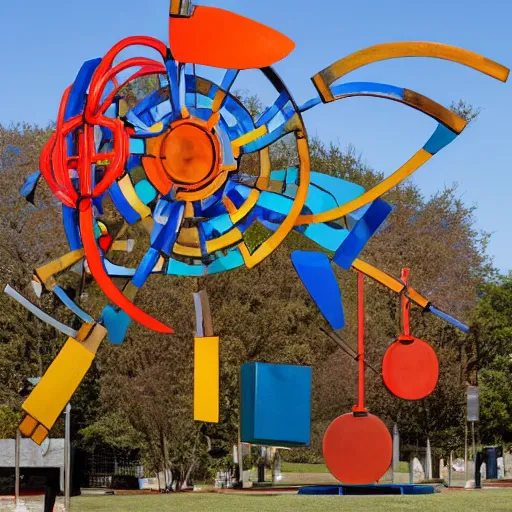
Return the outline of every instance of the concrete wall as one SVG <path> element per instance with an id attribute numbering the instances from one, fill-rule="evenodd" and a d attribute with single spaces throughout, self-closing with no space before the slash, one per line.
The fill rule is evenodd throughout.
<path id="1" fill-rule="evenodd" d="M 22 439 L 20 450 L 20 466 L 28 468 L 60 468 L 60 483 L 61 491 L 64 491 L 64 439 L 50 439 L 48 449 L 39 446 L 30 439 Z M 0 440 L 0 467 L 11 468 L 15 468 L 15 440 Z"/>

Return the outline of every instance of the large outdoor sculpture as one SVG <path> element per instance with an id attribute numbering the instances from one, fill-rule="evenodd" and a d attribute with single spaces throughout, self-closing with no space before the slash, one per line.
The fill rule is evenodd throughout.
<path id="1" fill-rule="evenodd" d="M 70 252 L 34 272 L 33 287 L 37 295 L 51 291 L 84 322 L 79 332 L 55 320 L 9 287 L 5 290 L 36 315 L 70 337 L 23 407 L 26 416 L 20 427 L 22 433 L 41 444 L 87 372 L 104 337 L 121 344 L 132 319 L 159 333 L 172 334 L 171 328 L 135 305 L 136 294 L 153 273 L 199 277 L 227 271 L 244 265 L 251 269 L 271 255 L 293 229 L 334 254 L 332 261 L 342 268 L 359 272 L 361 289 L 363 275 L 369 276 L 413 304 L 464 329 L 463 325 L 434 307 L 429 300 L 408 286 L 406 279 L 395 279 L 357 258 L 392 210 L 380 197 L 407 178 L 461 133 L 467 123 L 455 113 L 414 91 L 380 83 L 339 82 L 351 72 L 374 62 L 405 57 L 432 57 L 459 63 L 505 82 L 509 69 L 472 52 L 436 43 L 414 42 L 388 43 L 363 50 L 338 61 L 312 77 L 319 95 L 299 106 L 272 66 L 294 50 L 294 43 L 281 33 L 251 20 L 220 9 L 192 5 L 188 0 L 171 0 L 168 45 L 151 37 L 130 37 L 118 43 L 104 57 L 85 62 L 72 85 L 64 92 L 57 119 L 56 129 L 41 155 L 40 172 L 31 175 L 21 191 L 30 198 L 41 175 L 62 204 L 62 214 Z M 368 96 L 398 102 L 421 111 L 439 123 L 431 138 L 403 166 L 368 192 L 359 185 L 311 171 L 307 131 L 301 114 L 315 106 L 355 96 Z M 367 413 L 363 397 L 348 418 L 341 417 L 329 428 L 324 445 L 326 459 L 335 476 L 347 482 L 364 483 L 377 480 L 389 466 L 390 450 L 385 424 Z M 197 325 L 195 348 L 195 418 L 201 421 L 218 422 L 219 343 L 212 326 L 206 292 L 195 294 Z M 329 259 L 325 254 L 297 252 L 291 257 L 297 272 L 333 330 L 333 337 L 344 325 L 340 292 Z M 58 284 L 59 273 L 75 270 L 91 274 L 111 302 L 97 320 L 81 309 Z M 259 69 L 275 90 L 275 102 L 255 120 L 232 91 L 237 77 L 246 69 Z M 353 430 L 361 442 L 375 439 L 383 459 L 373 475 L 340 469 L 340 451 L 354 450 L 346 440 Z M 415 344 L 438 364 L 429 347 L 406 332 L 384 361 L 384 380 L 390 391 L 399 395 L 403 390 L 394 373 L 410 360 L 401 348 Z M 145 228 L 150 247 L 137 268 L 125 268 L 112 263 L 114 251 L 131 251 L 134 241 L 125 239 L 126 228 L 139 223 Z M 278 171 L 271 166 L 271 146 L 288 134 L 295 139 L 298 166 Z M 141 77 L 152 77 L 158 85 L 134 105 L 127 105 L 125 88 Z M 120 232 L 110 232 L 102 218 L 107 196 L 126 223 Z M 153 49 L 158 58 L 130 58 L 113 65 L 120 52 L 135 45 Z M 259 153 L 260 172 L 252 176 L 239 171 L 245 155 Z M 201 75 L 201 65 L 226 69 L 218 83 Z M 437 376 L 417 392 L 402 398 L 417 399 L 434 388 Z M 112 281 L 113 277 L 127 280 L 122 290 Z M 360 372 L 364 373 L 364 351 L 359 351 Z M 120 80 L 131 69 L 129 78 Z"/>

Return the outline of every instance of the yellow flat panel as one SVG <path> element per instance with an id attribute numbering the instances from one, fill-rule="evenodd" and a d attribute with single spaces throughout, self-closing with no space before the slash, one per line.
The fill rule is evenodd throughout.
<path id="1" fill-rule="evenodd" d="M 83 259 L 85 254 L 83 248 L 75 251 L 70 252 L 59 258 L 35 270 L 36 274 L 41 280 L 44 283 L 51 277 L 58 273 L 63 271 L 77 263 Z"/>
<path id="2" fill-rule="evenodd" d="M 197 248 L 185 246 L 178 243 L 175 243 L 174 247 L 173 248 L 173 253 L 183 256 L 193 258 L 201 258 L 202 254 L 200 248 Z"/>
<path id="3" fill-rule="evenodd" d="M 264 125 L 259 127 L 232 141 L 232 147 L 238 148 L 248 144 L 267 134 L 269 129 Z"/>
<path id="4" fill-rule="evenodd" d="M 38 421 L 33 418 L 29 416 L 26 416 L 23 420 L 19 427 L 20 432 L 26 437 L 30 437 L 38 425 Z"/>
<path id="5" fill-rule="evenodd" d="M 260 151 L 260 174 L 258 179 L 256 185 L 260 190 L 264 190 L 267 188 L 271 173 L 270 147 L 268 146 Z"/>
<path id="6" fill-rule="evenodd" d="M 132 207 L 141 217 L 143 219 L 150 216 L 151 212 L 150 208 L 143 203 L 140 199 L 135 190 L 131 178 L 127 175 L 118 180 L 118 184 L 124 196 L 128 202 Z"/>
<path id="7" fill-rule="evenodd" d="M 214 253 L 222 249 L 227 248 L 234 245 L 241 240 L 242 240 L 243 236 L 238 228 L 234 228 L 218 238 L 213 240 L 207 241 L 206 246 L 207 252 L 210 254 Z"/>
<path id="8" fill-rule="evenodd" d="M 330 87 L 336 80 L 357 69 L 372 63 L 385 60 L 408 57 L 427 57 L 436 58 L 458 63 L 474 69 L 504 82 L 506 81 L 509 75 L 509 69 L 493 61 L 473 52 L 445 44 L 426 42 L 399 42 L 395 43 L 387 43 L 374 46 L 356 52 L 336 62 L 313 77 L 313 81 L 326 103 L 334 100 Z"/>
<path id="9" fill-rule="evenodd" d="M 208 338 L 195 338 L 194 359 L 194 420 L 199 421 L 217 423 L 219 422 L 219 337 L 210 337 Z"/>
<path id="10" fill-rule="evenodd" d="M 424 309 L 429 305 L 430 301 L 424 297 L 415 290 L 414 289 L 409 287 L 407 293 L 410 300 L 417 304 Z"/>
<path id="11" fill-rule="evenodd" d="M 295 225 L 298 226 L 306 224 L 329 222 L 340 219 L 358 209 L 372 202 L 386 193 L 407 178 L 430 159 L 433 155 L 421 148 L 406 164 L 376 186 L 355 199 L 339 207 L 314 215 L 303 215 L 298 217 Z"/>
<path id="12" fill-rule="evenodd" d="M 23 410 L 50 430 L 82 381 L 90 367 L 95 356 L 74 338 L 69 338 L 39 383 L 34 389 L 22 406 Z"/>
<path id="13" fill-rule="evenodd" d="M 39 425 L 35 431 L 32 435 L 31 438 L 37 445 L 41 445 L 48 435 L 49 433 L 48 429 L 46 429 L 43 425 Z"/>
<path id="14" fill-rule="evenodd" d="M 193 227 L 189 228 L 181 228 L 176 242 L 182 246 L 197 248 L 200 248 L 200 242 L 199 231 L 197 227 Z"/>

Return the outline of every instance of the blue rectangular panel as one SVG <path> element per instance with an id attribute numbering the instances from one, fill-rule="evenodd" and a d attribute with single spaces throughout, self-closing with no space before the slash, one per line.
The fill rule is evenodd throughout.
<path id="1" fill-rule="evenodd" d="M 305 367 L 256 363 L 247 363 L 242 366 L 241 375 L 241 436 L 242 442 L 271 446 L 286 446 L 293 447 L 304 446 L 310 444 L 311 393 L 312 371 L 310 367 Z"/>
<path id="2" fill-rule="evenodd" d="M 356 224 L 347 237 L 340 246 L 333 257 L 333 261 L 343 269 L 349 270 L 355 260 L 362 251 L 369 240 L 376 232 L 391 212 L 392 208 L 389 204 L 380 199 L 376 199 L 371 205 L 363 216 Z"/>

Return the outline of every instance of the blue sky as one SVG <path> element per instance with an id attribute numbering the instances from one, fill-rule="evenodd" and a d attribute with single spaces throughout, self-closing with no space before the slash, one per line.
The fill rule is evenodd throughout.
<path id="1" fill-rule="evenodd" d="M 384 2 L 373 0 L 347 2 L 340 0 L 195 0 L 200 5 L 213 5 L 234 11 L 270 25 L 291 37 L 298 44 L 294 54 L 275 66 L 300 103 L 316 95 L 310 77 L 339 58 L 370 45 L 390 41 L 413 40 L 433 41 L 456 45 L 482 54 L 507 66 L 512 66 L 512 3 L 502 0 L 479 2 L 475 0 L 388 0 Z M 101 56 L 121 38 L 131 35 L 151 35 L 167 41 L 168 0 L 97 0 L 77 1 L 3 0 L 0 21 L 0 42 L 3 47 L 0 122 L 27 121 L 43 124 L 55 117 L 62 92 L 70 84 L 83 61 Z M 456 64 L 426 59 L 405 59 L 374 64 L 352 74 L 349 80 L 378 81 L 412 89 L 446 105 L 461 97 L 482 109 L 480 119 L 417 173 L 414 179 L 426 196 L 457 181 L 460 194 L 467 205 L 477 205 L 477 227 L 493 233 L 489 251 L 502 272 L 511 269 L 512 230 L 505 209 L 511 203 L 512 181 L 512 126 L 512 83 L 504 84 Z M 322 140 L 354 145 L 368 165 L 388 175 L 420 148 L 433 130 L 435 123 L 416 112 L 394 103 L 375 99 L 356 98 L 320 107 L 305 115 L 310 136 L 318 135 Z M 255 71 L 242 85 L 257 92 L 262 81 Z M 99 13 L 103 21 L 95 21 Z"/>

